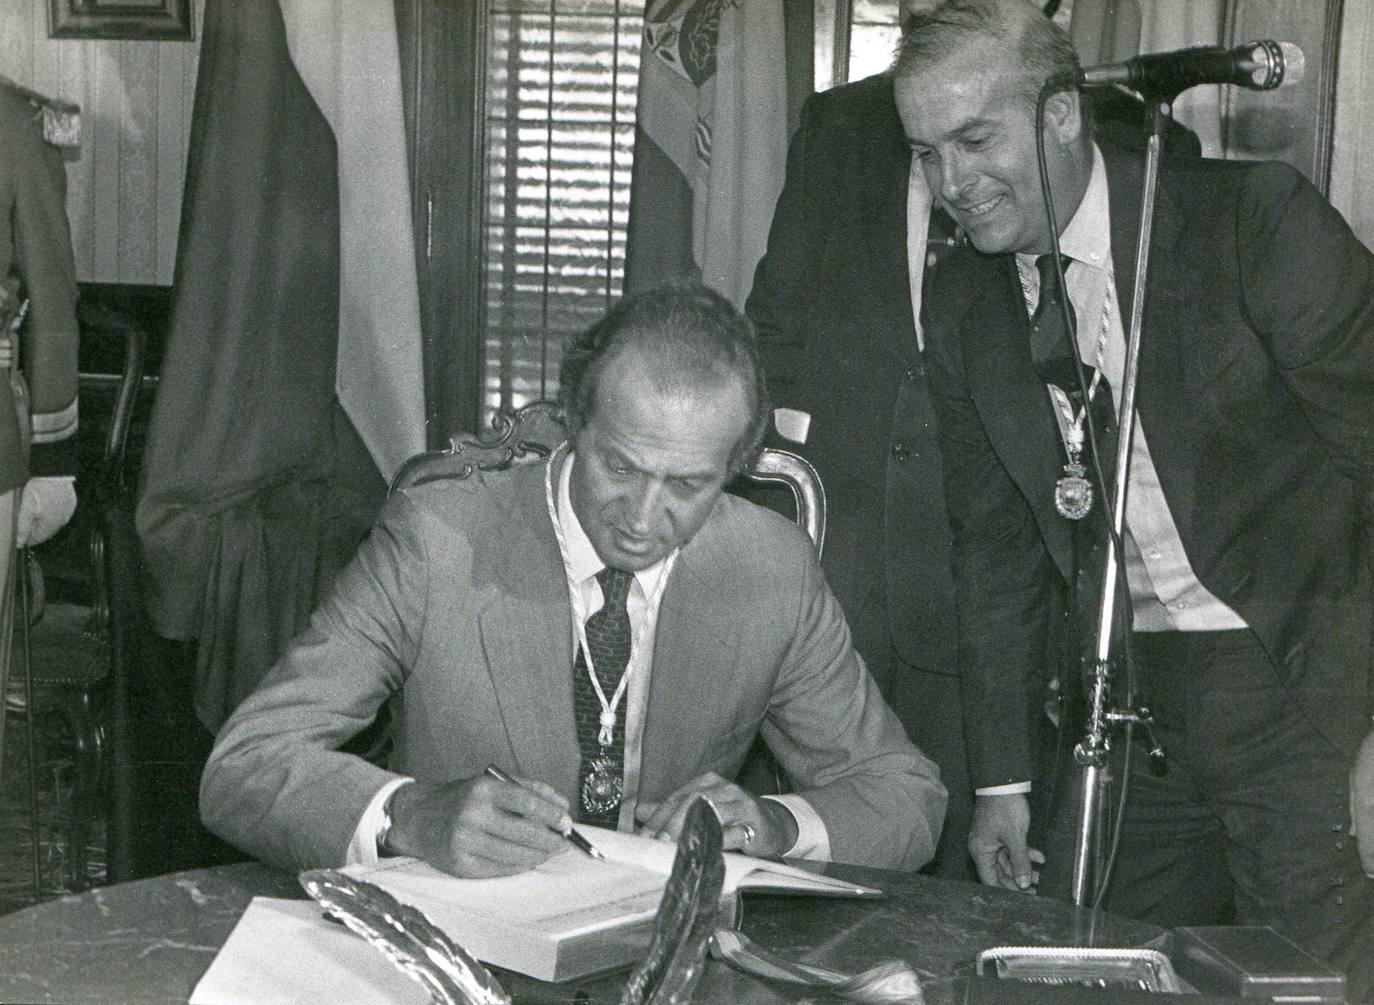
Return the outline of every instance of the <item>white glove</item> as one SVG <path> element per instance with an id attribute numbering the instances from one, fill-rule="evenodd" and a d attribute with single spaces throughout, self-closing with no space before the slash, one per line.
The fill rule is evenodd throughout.
<path id="1" fill-rule="evenodd" d="M 39 544 L 49 539 L 71 520 L 76 507 L 76 496 L 73 476 L 44 476 L 31 478 L 23 487 L 18 518 L 16 547 L 25 547 Z"/>

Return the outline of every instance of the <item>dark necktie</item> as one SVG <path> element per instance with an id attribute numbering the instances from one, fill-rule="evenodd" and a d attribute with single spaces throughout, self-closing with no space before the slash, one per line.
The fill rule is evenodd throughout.
<path id="1" fill-rule="evenodd" d="M 1081 681 L 1073 655 L 1092 652 L 1100 604 L 1105 543 L 1110 516 L 1106 496 L 1094 470 L 1092 444 L 1085 421 L 1083 462 L 1088 469 L 1087 476 L 1094 487 L 1094 506 L 1088 518 L 1073 523 L 1074 600 L 1070 614 L 1071 630 L 1078 641 L 1066 651 L 1072 661 L 1062 674 L 1063 697 L 1070 702 L 1081 699 Z M 1075 313 L 1054 266 L 1052 254 L 1038 256 L 1036 266 L 1040 279 L 1040 299 L 1031 319 L 1031 355 L 1038 375 L 1047 383 L 1055 385 L 1065 392 L 1075 414 L 1081 408 L 1083 397 L 1071 352 L 1079 352 Z M 1100 455 L 1100 469 L 1108 487 L 1112 485 L 1116 447 L 1115 416 L 1110 385 L 1105 376 L 1099 377 L 1089 408 Z M 1090 362 L 1085 369 L 1084 378 L 1091 387 L 1096 371 Z M 1065 334 L 1066 315 L 1073 338 Z M 1071 259 L 1064 255 L 1063 265 L 1066 272 Z M 1094 343 L 1101 332 L 1094 332 Z"/>
<path id="2" fill-rule="evenodd" d="M 612 744 L 603 748 L 598 741 L 602 705 L 588 677 L 585 658 L 579 649 L 574 668 L 574 708 L 580 757 L 579 796 L 576 816 L 579 821 L 614 828 L 619 818 L 619 797 L 615 798 L 614 805 L 601 809 L 588 807 L 584 801 L 589 777 L 605 778 L 608 773 L 623 781 L 624 722 L 628 696 L 618 704 Z M 628 665 L 631 648 L 631 628 L 626 602 L 634 574 L 605 567 L 597 576 L 604 599 L 603 606 L 586 620 L 585 629 L 587 646 L 591 653 L 593 667 L 607 702 L 611 702 Z"/>
<path id="3" fill-rule="evenodd" d="M 1040 281 L 1040 294 L 1037 306 L 1031 317 L 1031 355 L 1037 374 L 1047 383 L 1053 384 L 1065 392 L 1076 412 L 1081 405 L 1082 393 L 1071 351 L 1078 352 L 1076 316 L 1071 302 L 1062 286 L 1051 254 L 1044 254 L 1035 259 Z M 1110 385 L 1105 375 L 1099 378 L 1091 403 L 1091 417 L 1102 457 L 1104 478 L 1111 479 L 1111 462 L 1115 455 L 1114 430 L 1114 409 Z M 1084 376 L 1090 387 L 1096 370 L 1089 361 Z M 1091 465 L 1091 448 L 1084 451 L 1084 463 Z M 1071 259 L 1063 255 L 1062 262 L 1066 273 Z M 1072 333 L 1072 341 L 1065 333 L 1065 317 Z"/>
<path id="4" fill-rule="evenodd" d="M 1070 353 L 1076 346 L 1076 316 L 1062 286 L 1051 254 L 1044 254 L 1035 259 L 1040 281 L 1039 301 L 1031 319 L 1031 356 L 1037 372 L 1046 383 L 1055 384 L 1068 394 L 1079 387 Z M 1064 255 L 1061 259 L 1066 272 L 1071 259 Z M 1069 334 L 1064 331 L 1067 317 Z"/>

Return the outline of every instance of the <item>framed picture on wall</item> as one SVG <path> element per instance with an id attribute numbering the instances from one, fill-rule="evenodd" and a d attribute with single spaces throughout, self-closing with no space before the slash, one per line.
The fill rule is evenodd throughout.
<path id="1" fill-rule="evenodd" d="M 131 39 L 138 40 L 192 40 L 195 33 L 190 0 L 49 0 L 49 36 L 55 38 Z"/>

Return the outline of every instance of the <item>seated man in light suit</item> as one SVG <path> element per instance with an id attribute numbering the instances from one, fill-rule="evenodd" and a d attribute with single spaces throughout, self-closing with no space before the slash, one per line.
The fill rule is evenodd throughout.
<path id="1" fill-rule="evenodd" d="M 947 798 L 936 767 L 912 746 L 851 646 L 848 629 L 804 533 L 784 519 L 721 491 L 757 453 L 768 410 L 750 323 L 709 289 L 695 286 L 660 288 L 625 300 L 569 346 L 562 365 L 562 396 L 573 435 L 546 463 L 398 492 L 304 634 L 224 725 L 205 771 L 200 808 L 209 828 L 261 859 L 294 868 L 374 860 L 379 853 L 411 854 L 456 875 L 503 875 L 532 867 L 563 846 L 555 830 L 577 820 L 673 838 L 694 795 L 709 795 L 723 820 L 727 848 L 914 870 L 932 857 Z M 730 781 L 760 732 L 793 783 L 792 795 L 756 799 Z M 388 771 L 339 750 L 391 700 L 396 740 Z M 500 782 L 483 773 L 490 764 L 516 779 Z"/>

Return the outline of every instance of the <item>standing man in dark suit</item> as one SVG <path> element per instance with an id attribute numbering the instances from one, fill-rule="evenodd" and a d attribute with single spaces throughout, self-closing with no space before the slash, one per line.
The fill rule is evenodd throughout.
<path id="1" fill-rule="evenodd" d="M 808 98 L 790 148 L 786 180 L 746 309 L 758 329 L 763 362 L 781 433 L 818 468 L 827 494 L 826 576 L 849 621 L 856 645 L 888 701 L 923 751 L 939 764 L 951 800 L 934 868 L 940 874 L 968 875 L 965 841 L 969 808 L 957 693 L 955 619 L 948 526 L 945 519 L 932 412 L 915 322 L 931 207 L 924 180 L 910 171 L 910 156 L 893 101 L 891 77 L 884 74 Z"/>
<path id="2" fill-rule="evenodd" d="M 915 169 L 894 98 L 892 74 L 888 71 L 808 98 L 790 146 L 786 179 L 745 311 L 756 324 L 770 395 L 780 410 L 777 427 L 787 446 L 804 454 L 819 470 L 828 498 L 825 573 L 849 620 L 856 647 L 917 746 L 938 763 L 951 798 L 933 870 L 939 875 L 973 878 L 966 847 L 973 798 L 968 779 L 959 699 L 955 594 L 934 414 L 927 382 L 924 333 L 918 325 L 926 279 L 948 256 L 957 241 L 955 225 L 932 201 L 923 174 Z M 1099 99 L 1096 114 L 1110 134 L 1138 144 L 1143 131 L 1141 103 L 1109 91 Z M 1171 148 L 1196 156 L 1197 137 L 1177 126 L 1170 134 Z"/>
<path id="3" fill-rule="evenodd" d="M 1163 165 L 1152 238 L 1122 562 L 1131 603 L 1130 652 L 1169 759 L 1167 774 L 1133 773 L 1109 907 L 1163 924 L 1269 923 L 1349 972 L 1351 1000 L 1367 1001 L 1374 983 L 1374 742 L 1371 732 L 1371 585 L 1368 534 L 1374 499 L 1374 258 L 1312 186 L 1285 164 L 1173 159 Z M 1034 105 L 1042 81 L 1078 67 L 1070 41 L 1020 0 L 950 0 L 912 23 L 896 66 L 896 99 L 912 147 L 934 192 L 973 243 L 934 276 L 931 361 L 960 603 L 962 683 L 972 779 L 979 791 L 970 843 L 982 880 L 1025 889 L 1034 885 L 1027 840 L 1035 762 L 1030 737 L 1072 582 L 1102 575 L 1092 556 L 1075 568 L 1075 544 L 1105 535 L 1103 495 L 1077 525 L 1057 492 L 1083 408 L 1054 366 L 1077 350 L 1098 393 L 1119 396 L 1126 351 L 1122 319 L 1130 316 L 1142 177 L 1138 159 L 1093 138 L 1075 90 L 1049 98 L 1042 129 L 1066 277 L 1060 290 L 1036 167 Z M 1100 428 L 1099 456 L 1111 482 L 1115 433 Z M 1077 317 L 1076 346 L 1046 317 Z"/>

